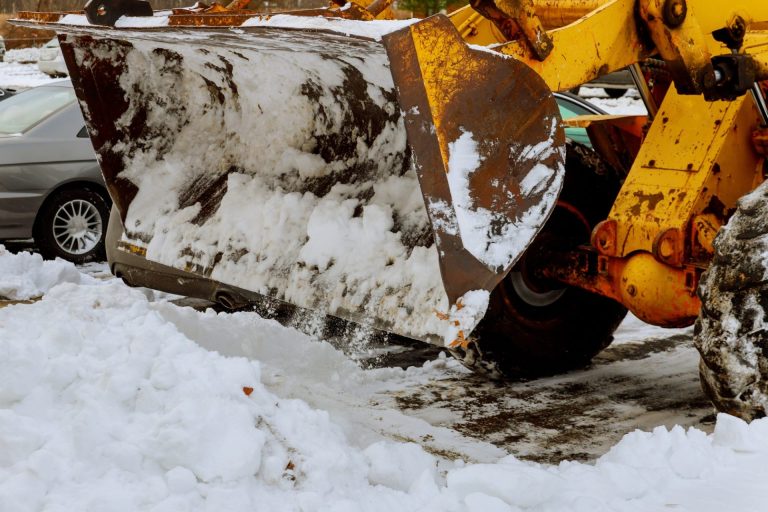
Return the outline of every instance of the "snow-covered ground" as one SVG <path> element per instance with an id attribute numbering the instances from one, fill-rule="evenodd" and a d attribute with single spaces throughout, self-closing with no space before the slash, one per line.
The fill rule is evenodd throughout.
<path id="1" fill-rule="evenodd" d="M 517 511 L 522 510 L 755 510 L 768 499 L 768 419 L 747 423 L 721 414 L 711 436 L 697 429 L 663 428 L 630 433 L 593 463 L 565 462 L 550 466 L 524 461 L 494 446 L 404 413 L 381 398 L 387 392 L 419 387 L 462 372 L 451 359 L 439 358 L 418 368 L 363 370 L 328 344 L 249 313 L 225 314 L 180 307 L 129 288 L 116 279 L 92 279 L 63 261 L 43 262 L 34 256 L 0 252 L 0 277 L 0 291 L 17 299 L 43 298 L 36 302 L 0 307 L 0 510 L 157 510 L 339 510 Z M 654 331 L 632 319 L 618 338 L 626 342 Z"/>
<path id="2" fill-rule="evenodd" d="M 25 48 L 27 49 L 11 50 L 7 51 L 3 62 L 0 62 L 0 88 L 17 89 L 24 89 L 48 83 L 54 79 L 38 70 L 37 64 L 38 49 L 34 48 Z"/>

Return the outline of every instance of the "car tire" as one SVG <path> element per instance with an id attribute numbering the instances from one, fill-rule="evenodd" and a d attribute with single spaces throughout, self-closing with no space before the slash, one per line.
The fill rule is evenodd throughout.
<path id="1" fill-rule="evenodd" d="M 34 239 L 39 250 L 45 259 L 61 258 L 77 264 L 103 260 L 105 256 L 105 240 L 110 208 L 109 201 L 105 195 L 89 187 L 64 189 L 54 192 L 46 201 L 39 211 L 35 226 Z"/>
<path id="2" fill-rule="evenodd" d="M 612 99 L 617 99 L 622 97 L 627 93 L 626 89 L 606 88 L 604 89 L 608 97 Z"/>

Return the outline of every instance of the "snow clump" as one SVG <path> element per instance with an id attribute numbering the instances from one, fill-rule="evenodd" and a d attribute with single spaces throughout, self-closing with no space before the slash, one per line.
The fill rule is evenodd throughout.
<path id="1" fill-rule="evenodd" d="M 15 300 L 25 300 L 40 297 L 56 285 L 60 283 L 92 284 L 99 281 L 78 271 L 74 264 L 60 259 L 45 262 L 40 255 L 27 252 L 12 254 L 0 244 L 0 299 Z"/>

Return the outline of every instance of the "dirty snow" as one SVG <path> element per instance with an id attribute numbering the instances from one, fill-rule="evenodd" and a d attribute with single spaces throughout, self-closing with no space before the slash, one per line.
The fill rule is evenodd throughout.
<path id="1" fill-rule="evenodd" d="M 365 398 L 373 390 L 406 384 L 415 387 L 449 364 L 445 359 L 413 369 L 362 370 L 326 344 L 249 313 L 223 315 L 148 301 L 145 295 L 114 280 L 101 285 L 64 283 L 53 287 L 40 302 L 0 308 L 0 500 L 3 509 L 18 512 L 45 510 L 175 511 L 182 510 L 473 511 L 669 510 L 750 511 L 759 509 L 768 499 L 768 419 L 749 423 L 721 414 L 711 436 L 697 429 L 663 428 L 630 433 L 592 464 L 565 461 L 557 465 L 534 464 L 446 429 L 434 427 Z M 459 449 L 445 451 L 446 443 Z"/>
<path id="2" fill-rule="evenodd" d="M 482 289 L 469 291 L 462 295 L 452 307 L 448 314 L 450 323 L 444 335 L 444 344 L 449 347 L 463 340 L 479 323 L 485 315 L 489 304 L 490 296 L 490 292 Z"/>
<path id="3" fill-rule="evenodd" d="M 448 143 L 449 160 L 447 177 L 455 214 L 455 224 L 446 203 L 430 203 L 430 211 L 433 219 L 455 231 L 453 224 L 457 225 L 464 247 L 480 261 L 492 270 L 506 270 L 521 256 L 551 212 L 561 188 L 565 168 L 552 169 L 541 163 L 536 163 L 518 184 L 517 198 L 510 192 L 506 200 L 519 202 L 532 201 L 536 206 L 529 206 L 516 221 L 509 219 L 504 211 L 499 213 L 478 206 L 471 194 L 471 177 L 481 165 L 482 159 L 478 151 L 478 143 L 471 132 L 463 131 L 457 140 Z M 543 162 L 558 150 L 554 144 L 558 121 L 553 120 L 548 139 L 530 147 L 513 146 L 513 157 L 520 162 Z"/>

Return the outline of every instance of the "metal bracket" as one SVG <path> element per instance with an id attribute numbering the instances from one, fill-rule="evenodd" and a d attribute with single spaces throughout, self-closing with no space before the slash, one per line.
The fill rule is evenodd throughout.
<path id="1" fill-rule="evenodd" d="M 144 17 L 153 16 L 153 11 L 149 2 L 142 0 L 88 0 L 84 7 L 86 17 L 90 24 L 108 26 L 114 26 L 119 18 L 123 16 L 131 16 Z"/>
<path id="2" fill-rule="evenodd" d="M 539 18 L 536 14 L 533 0 L 470 0 L 470 5 L 474 9 L 493 22 L 509 41 L 514 40 L 522 36 L 528 44 L 530 50 L 537 60 L 544 61 L 553 49 L 553 41 L 544 28 Z"/>

